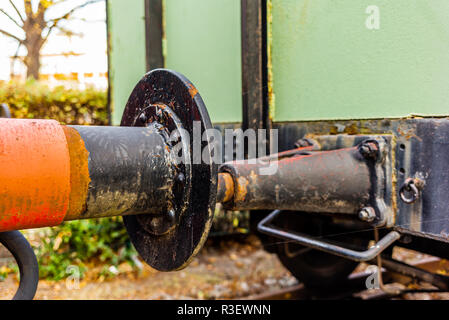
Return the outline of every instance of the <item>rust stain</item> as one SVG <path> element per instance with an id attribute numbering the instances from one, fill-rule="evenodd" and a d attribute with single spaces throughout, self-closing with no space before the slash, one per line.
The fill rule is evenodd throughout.
<path id="1" fill-rule="evenodd" d="M 237 190 L 235 191 L 234 202 L 237 203 L 245 200 L 247 193 L 247 186 L 249 185 L 249 181 L 244 177 L 242 176 L 237 179 Z"/>
<path id="2" fill-rule="evenodd" d="M 197 93 L 198 95 L 198 90 L 195 88 L 193 84 L 189 83 L 188 85 L 189 89 L 189 93 L 192 99 L 196 96 Z"/>
<path id="3" fill-rule="evenodd" d="M 343 134 L 354 135 L 358 134 L 360 133 L 360 129 L 356 123 L 350 123 L 352 124 L 345 125 L 342 131 L 340 127 L 339 129 L 339 126 L 335 125 L 331 127 L 329 133 L 333 135 Z"/>
<path id="4" fill-rule="evenodd" d="M 88 191 L 88 187 L 91 180 L 89 175 L 88 164 L 88 158 L 89 154 L 81 137 L 77 130 L 71 127 L 63 126 L 64 133 L 66 137 L 70 159 L 70 185 L 71 189 L 70 194 L 68 211 L 65 220 L 73 220 L 79 218 L 82 213 L 86 210 L 86 202 Z"/>
<path id="5" fill-rule="evenodd" d="M 250 173 L 249 178 L 250 176 L 252 184 L 256 184 L 257 182 L 258 175 L 256 174 L 254 170 L 251 170 Z"/>
<path id="6" fill-rule="evenodd" d="M 218 190 L 217 194 L 224 194 L 223 199 L 217 199 L 218 202 L 220 202 L 224 203 L 232 200 L 234 196 L 234 184 L 232 176 L 228 173 L 219 173 L 218 178 Z"/>
<path id="7" fill-rule="evenodd" d="M 406 129 L 403 131 L 399 126 L 397 130 L 399 134 L 400 135 L 406 139 L 406 140 L 410 140 L 411 138 L 415 138 L 420 141 L 422 141 L 423 140 L 414 133 L 415 132 L 413 128 Z"/>
<path id="8" fill-rule="evenodd" d="M 397 181 L 398 179 L 396 170 L 392 170 L 392 192 L 392 207 L 393 215 L 391 223 L 393 224 L 396 223 L 396 220 L 398 212 L 398 208 L 397 189 Z M 391 163 L 393 166 L 396 162 L 396 151 L 395 153 L 396 148 L 397 140 L 395 136 L 392 136 L 391 145 Z"/>

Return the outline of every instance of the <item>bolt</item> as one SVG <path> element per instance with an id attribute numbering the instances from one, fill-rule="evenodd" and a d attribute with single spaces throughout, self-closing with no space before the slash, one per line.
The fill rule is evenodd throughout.
<path id="1" fill-rule="evenodd" d="M 359 148 L 359 152 L 366 158 L 376 159 L 378 155 L 379 149 L 377 142 L 372 141 L 368 141 L 362 143 Z"/>
<path id="2" fill-rule="evenodd" d="M 147 117 L 145 113 L 142 113 L 139 117 L 140 122 L 142 123 L 146 123 L 147 121 Z"/>
<path id="3" fill-rule="evenodd" d="M 374 208 L 370 207 L 365 207 L 360 211 L 358 215 L 360 220 L 361 220 L 365 222 L 373 222 L 376 217 L 376 214 Z"/>

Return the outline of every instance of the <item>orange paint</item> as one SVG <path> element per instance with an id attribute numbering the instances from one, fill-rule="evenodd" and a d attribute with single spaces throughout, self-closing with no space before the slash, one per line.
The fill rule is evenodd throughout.
<path id="1" fill-rule="evenodd" d="M 36 120 L 0 119 L 0 232 L 5 231 L 57 225 L 63 221 L 69 207 L 70 181 L 70 159 L 66 137 L 62 128 L 55 120 Z"/>
<path id="2" fill-rule="evenodd" d="M 198 92 L 198 91 L 194 86 L 194 85 L 190 83 L 188 84 L 189 88 L 189 92 L 192 99 L 195 97 Z"/>

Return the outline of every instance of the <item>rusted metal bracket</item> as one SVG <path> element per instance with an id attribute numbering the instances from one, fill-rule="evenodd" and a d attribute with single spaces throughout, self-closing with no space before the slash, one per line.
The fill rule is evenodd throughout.
<path id="1" fill-rule="evenodd" d="M 397 231 L 392 231 L 385 236 L 374 245 L 365 251 L 357 251 L 340 246 L 306 235 L 294 232 L 283 230 L 269 225 L 276 217 L 280 215 L 282 211 L 278 210 L 275 210 L 258 224 L 258 231 L 266 234 L 272 236 L 294 242 L 298 244 L 339 256 L 351 260 L 360 262 L 372 260 L 402 236 Z"/>
<path id="2" fill-rule="evenodd" d="M 234 161 L 226 163 L 220 167 L 219 200 L 227 210 L 284 210 L 336 214 L 357 217 L 373 226 L 384 226 L 391 227 L 394 223 L 393 197 L 392 192 L 392 156 L 389 136 L 359 136 L 350 138 L 350 146 L 342 148 L 318 150 L 317 146 L 321 145 L 322 138 L 320 142 L 315 142 L 310 146 L 298 148 L 255 160 Z M 273 171 L 269 174 L 262 174 L 268 167 Z"/>

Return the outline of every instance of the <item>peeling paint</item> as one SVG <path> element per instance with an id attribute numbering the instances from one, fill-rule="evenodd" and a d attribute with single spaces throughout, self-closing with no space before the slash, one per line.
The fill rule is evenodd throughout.
<path id="1" fill-rule="evenodd" d="M 63 125 L 63 129 L 66 137 L 70 159 L 70 188 L 71 186 L 69 205 L 67 214 L 64 220 L 70 220 L 79 216 L 82 212 L 86 210 L 86 202 L 90 180 L 88 165 L 89 154 L 81 137 L 75 129 Z"/>

